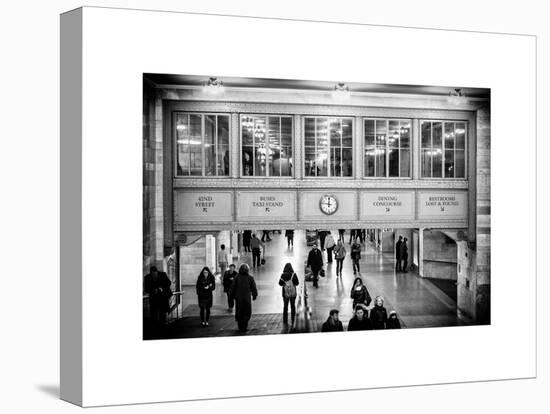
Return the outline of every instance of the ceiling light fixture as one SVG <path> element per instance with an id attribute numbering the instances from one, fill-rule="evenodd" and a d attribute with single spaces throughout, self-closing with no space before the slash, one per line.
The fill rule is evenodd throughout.
<path id="1" fill-rule="evenodd" d="M 455 105 L 457 105 L 466 104 L 468 101 L 464 92 L 459 88 L 455 88 L 454 90 L 450 92 L 447 99 L 448 103 Z"/>
<path id="2" fill-rule="evenodd" d="M 340 101 L 347 100 L 350 98 L 351 94 L 348 86 L 343 83 L 339 83 L 337 84 L 336 84 L 332 92 L 332 94 L 333 98 Z"/>
<path id="3" fill-rule="evenodd" d="M 219 95 L 223 92 L 224 88 L 223 86 L 223 82 L 215 77 L 210 77 L 208 80 L 203 83 L 203 91 L 211 95 Z"/>

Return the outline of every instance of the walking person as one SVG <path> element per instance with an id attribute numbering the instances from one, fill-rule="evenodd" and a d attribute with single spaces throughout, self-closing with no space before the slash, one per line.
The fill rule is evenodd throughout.
<path id="1" fill-rule="evenodd" d="M 351 290 L 350 296 L 353 300 L 353 309 L 355 309 L 358 304 L 364 305 L 368 307 L 372 300 L 370 295 L 366 287 L 363 283 L 361 278 L 357 277 L 354 281 L 353 286 Z"/>
<path id="2" fill-rule="evenodd" d="M 312 272 L 313 278 L 313 286 L 318 288 L 318 282 L 319 274 L 322 269 L 323 265 L 323 259 L 321 250 L 317 248 L 319 247 L 315 241 L 312 248 L 309 253 L 306 266 L 310 268 Z"/>
<path id="3" fill-rule="evenodd" d="M 213 295 L 212 293 L 215 289 L 215 280 L 214 276 L 208 267 L 204 267 L 201 271 L 197 279 L 196 286 L 196 290 L 198 298 L 198 302 L 200 309 L 201 326 L 208 326 L 208 324 L 210 313 L 210 309 L 213 303 Z"/>
<path id="4" fill-rule="evenodd" d="M 367 307 L 359 303 L 354 309 L 354 316 L 349 321 L 347 330 L 350 331 L 369 330 L 373 329 L 371 320 L 368 317 L 368 312 Z"/>
<path id="5" fill-rule="evenodd" d="M 387 312 L 384 306 L 384 300 L 382 296 L 377 296 L 375 299 L 375 303 L 374 307 L 370 310 L 370 318 L 373 325 L 373 329 L 377 330 L 378 329 L 385 329 L 388 317 L 387 316 Z"/>
<path id="6" fill-rule="evenodd" d="M 404 238 L 400 235 L 397 242 L 395 246 L 395 251 L 396 267 L 395 271 L 400 273 L 402 269 L 401 264 L 401 260 L 402 256 L 401 251 L 402 251 L 401 247 L 403 242 L 402 239 Z"/>
<path id="7" fill-rule="evenodd" d="M 166 321 L 166 315 L 169 310 L 169 300 L 172 295 L 170 287 L 172 283 L 165 272 L 159 272 L 156 266 L 151 266 L 148 273 L 144 278 L 144 290 L 149 296 L 149 302 L 152 325 L 156 328 L 163 326 Z"/>
<path id="8" fill-rule="evenodd" d="M 408 247 L 407 243 L 408 239 L 405 237 L 401 246 L 401 258 L 403 262 L 402 270 L 404 273 L 408 273 Z"/>
<path id="9" fill-rule="evenodd" d="M 223 278 L 223 285 L 224 291 L 227 295 L 228 307 L 228 312 L 232 312 L 234 305 L 234 300 L 230 293 L 231 287 L 235 278 L 237 275 L 236 266 L 232 263 L 229 267 L 229 269 L 224 273 Z"/>
<path id="10" fill-rule="evenodd" d="M 256 284 L 254 279 L 250 274 L 250 269 L 247 263 L 243 263 L 240 267 L 238 273 L 233 282 L 230 293 L 235 302 L 235 320 L 237 321 L 239 332 L 246 332 L 248 328 L 248 323 L 252 314 L 252 300 L 256 300 L 258 294 Z"/>
<path id="11" fill-rule="evenodd" d="M 220 269 L 220 274 L 222 278 L 226 271 L 228 266 L 229 258 L 227 250 L 224 248 L 227 247 L 223 244 L 221 244 L 220 249 L 218 252 L 218 265 Z"/>
<path id="12" fill-rule="evenodd" d="M 291 264 L 292 263 L 286 263 L 278 283 L 282 287 L 283 307 L 283 323 L 288 324 L 288 308 L 290 303 L 291 315 L 291 326 L 294 326 L 296 315 L 296 308 L 295 304 L 297 295 L 297 287 L 299 284 L 299 280 Z"/>
<path id="13" fill-rule="evenodd" d="M 345 234 L 345 229 L 340 229 L 338 230 L 339 234 L 339 239 L 344 240 Z"/>
<path id="14" fill-rule="evenodd" d="M 251 230 L 244 230 L 242 240 L 243 238 L 243 243 L 244 251 L 247 252 L 251 252 L 250 245 L 252 234 Z"/>
<path id="15" fill-rule="evenodd" d="M 356 229 L 355 232 L 356 239 L 359 239 L 359 241 L 362 245 L 363 241 L 363 230 L 361 229 Z"/>
<path id="16" fill-rule="evenodd" d="M 351 247 L 351 252 L 350 254 L 352 261 L 354 275 L 360 272 L 360 263 L 359 263 L 361 256 L 361 244 L 358 242 L 358 238 L 356 237 L 353 242 L 352 246 Z"/>
<path id="17" fill-rule="evenodd" d="M 350 231 L 350 235 L 349 239 L 348 244 L 351 244 L 353 240 L 356 236 L 356 231 L 355 229 L 351 229 Z"/>
<path id="18" fill-rule="evenodd" d="M 337 244 L 335 248 L 334 249 L 334 253 L 337 264 L 336 271 L 336 275 L 341 277 L 342 273 L 343 262 L 347 253 L 347 252 L 342 239 L 339 239 Z"/>
<path id="19" fill-rule="evenodd" d="M 386 329 L 400 329 L 401 327 L 400 323 L 395 310 L 393 310 L 389 312 L 389 314 L 388 319 L 386 323 Z"/>
<path id="20" fill-rule="evenodd" d="M 250 241 L 250 246 L 252 250 L 253 266 L 253 267 L 260 266 L 261 264 L 261 250 L 265 249 L 265 247 L 263 243 L 256 237 L 256 234 L 252 234 L 252 237 Z"/>
<path id="21" fill-rule="evenodd" d="M 320 243 L 320 247 L 321 251 L 324 251 L 325 249 L 325 241 L 327 233 L 327 231 L 325 230 L 320 230 L 318 232 Z"/>
<path id="22" fill-rule="evenodd" d="M 333 309 L 329 312 L 329 316 L 325 322 L 323 323 L 321 331 L 324 332 L 334 332 L 343 331 L 343 327 L 342 323 L 339 319 L 339 312 L 337 309 Z"/>
<path id="23" fill-rule="evenodd" d="M 294 235 L 294 230 L 286 230 L 285 232 L 285 236 L 287 239 L 287 246 L 288 248 L 293 247 Z"/>
<path id="24" fill-rule="evenodd" d="M 332 264 L 333 260 L 333 251 L 336 244 L 335 240 L 330 231 L 329 230 L 325 240 L 325 245 L 327 252 L 327 262 Z"/>
<path id="25" fill-rule="evenodd" d="M 269 234 L 269 230 L 263 230 L 261 241 L 263 242 L 267 241 L 268 242 L 272 240 Z"/>

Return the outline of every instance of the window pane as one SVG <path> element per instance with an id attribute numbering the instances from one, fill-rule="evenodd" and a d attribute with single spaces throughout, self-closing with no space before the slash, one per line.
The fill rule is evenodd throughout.
<path id="1" fill-rule="evenodd" d="M 228 176 L 229 174 L 229 116 L 218 116 L 218 137 L 217 135 L 218 143 L 218 170 L 217 174 L 221 176 Z"/>
<path id="2" fill-rule="evenodd" d="M 462 122 L 457 122 L 455 125 L 456 147 L 458 149 L 465 149 L 465 140 L 466 124 Z"/>
<path id="3" fill-rule="evenodd" d="M 281 173 L 280 170 L 281 165 L 280 160 L 280 134 L 281 130 L 280 121 L 280 117 L 268 117 L 268 124 L 269 125 L 268 132 L 268 146 L 267 153 L 268 157 L 269 173 L 270 176 L 280 176 Z"/>
<path id="4" fill-rule="evenodd" d="M 455 132 L 454 123 L 449 123 L 448 121 L 445 125 L 444 140 L 445 140 L 444 144 L 446 150 L 454 149 Z"/>
<path id="5" fill-rule="evenodd" d="M 266 122 L 266 118 L 262 117 L 256 117 L 254 120 L 254 143 L 255 141 L 254 150 L 254 176 L 266 176 L 267 172 L 267 159 L 266 136 L 266 131 L 267 127 Z"/>
<path id="6" fill-rule="evenodd" d="M 252 176 L 253 174 L 253 152 L 254 154 L 253 146 L 243 146 L 242 149 L 242 164 L 243 170 L 242 172 L 243 176 Z"/>
<path id="7" fill-rule="evenodd" d="M 399 121 L 390 120 L 388 123 L 389 124 L 388 139 L 388 143 L 390 148 L 395 148 L 399 147 L 399 139 L 400 135 L 399 130 Z M 391 167 L 390 170 L 391 172 Z"/>
<path id="8" fill-rule="evenodd" d="M 432 151 L 431 149 L 422 149 L 421 156 L 421 171 L 422 177 L 426 177 L 427 178 L 432 177 L 431 169 Z"/>
<path id="9" fill-rule="evenodd" d="M 373 120 L 365 120 L 364 126 L 365 132 L 365 147 L 371 146 L 374 145 L 375 127 L 375 121 Z"/>
<path id="10" fill-rule="evenodd" d="M 409 148 L 410 146 L 410 138 L 411 130 L 410 121 L 401 121 L 400 124 L 400 147 L 403 148 Z"/>
<path id="11" fill-rule="evenodd" d="M 366 148 L 365 153 L 364 164 L 365 162 L 365 172 L 366 176 L 371 177 L 375 176 L 375 165 L 374 167 L 375 159 L 375 148 L 374 146 L 370 146 Z"/>
<path id="12" fill-rule="evenodd" d="M 378 147 L 376 150 L 376 161 L 375 176 L 380 177 L 385 177 L 386 175 L 386 149 L 383 147 Z"/>
<path id="13" fill-rule="evenodd" d="M 341 145 L 342 129 L 340 119 L 330 119 L 330 146 L 334 148 L 339 148 Z"/>
<path id="14" fill-rule="evenodd" d="M 386 143 L 386 132 L 387 134 L 386 121 L 384 120 L 377 120 L 376 123 L 376 145 L 381 145 L 385 147 Z"/>
<path id="15" fill-rule="evenodd" d="M 422 148 L 427 148 L 431 147 L 431 123 L 429 122 L 422 122 L 421 129 L 421 144 Z"/>
<path id="16" fill-rule="evenodd" d="M 252 146 L 253 144 L 253 138 L 254 122 L 252 117 L 244 116 L 241 119 L 242 141 L 242 145 L 245 146 Z"/>
<path id="17" fill-rule="evenodd" d="M 454 150 L 447 150 L 446 148 L 445 153 L 445 169 L 444 173 L 446 178 L 454 178 Z"/>
<path id="18" fill-rule="evenodd" d="M 177 156 L 177 169 L 176 173 L 178 176 L 189 175 L 190 157 L 189 134 L 189 118 L 187 114 L 176 114 L 176 134 Z"/>
<path id="19" fill-rule="evenodd" d="M 353 173 L 353 152 L 352 148 L 343 148 L 342 153 L 342 159 L 343 157 L 342 166 L 342 176 L 347 177 L 351 177 Z"/>
<path id="20" fill-rule="evenodd" d="M 410 150 L 408 149 L 401 149 L 400 152 L 400 177 L 410 177 Z"/>
<path id="21" fill-rule="evenodd" d="M 288 117 L 283 117 L 281 120 L 281 143 L 282 143 L 280 155 L 281 173 L 282 176 L 292 176 L 292 118 Z"/>
<path id="22" fill-rule="evenodd" d="M 314 147 L 315 145 L 315 118 L 305 118 L 305 140 L 304 145 L 307 146 Z"/>
<path id="23" fill-rule="evenodd" d="M 304 151 L 305 161 L 305 175 L 308 176 L 315 176 L 317 175 L 316 171 L 315 156 L 315 148 L 311 147 L 305 147 L 305 153 Z"/>
<path id="24" fill-rule="evenodd" d="M 190 175 L 197 176 L 202 175 L 202 145 L 203 147 L 202 138 L 202 126 L 201 115 L 190 115 L 190 132 L 189 136 L 190 160 Z"/>
<path id="25" fill-rule="evenodd" d="M 216 116 L 212 115 L 206 115 L 205 118 L 204 150 L 205 160 L 205 176 L 211 176 L 216 175 Z"/>
<path id="26" fill-rule="evenodd" d="M 442 164 L 442 150 L 440 149 L 434 149 L 436 150 L 432 150 L 433 154 L 432 171 L 432 177 L 436 178 L 440 178 L 443 177 L 442 172 L 443 165 Z"/>
<path id="27" fill-rule="evenodd" d="M 456 150 L 455 153 L 455 177 L 458 178 L 465 178 L 465 151 L 463 150 Z"/>
<path id="28" fill-rule="evenodd" d="M 328 174 L 327 161 L 328 163 L 328 118 L 316 118 L 317 136 L 317 143 L 316 166 L 317 176 L 327 176 Z"/>
<path id="29" fill-rule="evenodd" d="M 342 119 L 342 145 L 345 147 L 352 147 L 353 145 L 352 135 L 353 129 L 352 124 L 353 120 L 351 119 Z"/>
<path id="30" fill-rule="evenodd" d="M 341 150 L 339 146 L 337 147 L 332 147 L 330 153 L 331 151 L 330 163 L 331 161 L 330 172 L 331 176 L 337 177 L 341 176 L 342 172 L 341 163 L 342 163 L 341 154 Z"/>
<path id="31" fill-rule="evenodd" d="M 441 148 L 442 146 L 442 123 L 440 122 L 434 122 L 433 125 L 432 146 L 434 148 Z"/>
<path id="32" fill-rule="evenodd" d="M 399 150 L 395 149 L 389 149 L 389 176 L 392 177 L 398 177 L 399 175 Z"/>

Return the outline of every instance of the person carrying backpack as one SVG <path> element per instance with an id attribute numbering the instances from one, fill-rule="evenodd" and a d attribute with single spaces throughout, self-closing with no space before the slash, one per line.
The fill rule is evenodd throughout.
<path id="1" fill-rule="evenodd" d="M 297 286 L 299 285 L 299 281 L 298 277 L 294 271 L 291 263 L 287 263 L 284 267 L 283 272 L 279 280 L 279 284 L 282 288 L 283 306 L 283 323 L 286 324 L 288 323 L 288 306 L 290 302 L 291 314 L 291 325 L 294 325 L 295 321 L 296 313 L 296 308 L 295 304 L 297 295 Z"/>

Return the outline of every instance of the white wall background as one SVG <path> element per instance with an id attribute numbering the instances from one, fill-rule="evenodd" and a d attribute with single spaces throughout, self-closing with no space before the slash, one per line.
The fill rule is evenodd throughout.
<path id="1" fill-rule="evenodd" d="M 3 193 L 0 204 L 3 293 L 0 303 L 2 319 L 2 349 L 0 353 L 1 409 L 6 412 L 70 412 L 78 409 L 57 399 L 58 376 L 59 222 L 59 167 L 59 101 L 59 13 L 81 6 L 80 2 L 65 0 L 53 2 L 25 1 L 4 3 L 0 9 L 1 66 L 2 97 L 0 101 L 2 154 L 1 171 Z M 540 212 L 548 200 L 548 191 L 543 188 L 542 177 L 548 175 L 548 165 L 541 165 L 549 146 L 542 139 L 548 132 L 541 115 L 549 111 L 547 81 L 549 51 L 547 45 L 550 34 L 542 1 L 490 2 L 463 1 L 454 4 L 431 1 L 362 2 L 342 1 L 336 2 L 280 1 L 263 4 L 252 1 L 136 1 L 88 1 L 85 5 L 93 5 L 311 19 L 379 24 L 538 34 L 539 38 L 539 216 L 539 242 L 543 242 L 541 235 L 546 234 L 548 221 Z M 381 412 L 465 413 L 522 411 L 532 404 L 530 412 L 544 412 L 543 405 L 550 404 L 543 390 L 549 386 L 548 376 L 550 372 L 546 355 L 541 351 L 548 346 L 548 301 L 542 301 L 548 283 L 542 276 L 548 273 L 548 266 L 540 259 L 547 246 L 539 244 L 539 379 L 469 384 L 428 386 L 304 395 L 135 406 L 116 408 L 117 412 L 225 412 L 280 412 L 284 410 L 327 412 L 354 410 Z M 510 301 L 510 312 L 519 307 L 521 287 L 518 281 L 518 298 Z M 259 368 L 252 371 L 258 375 L 263 374 Z"/>

